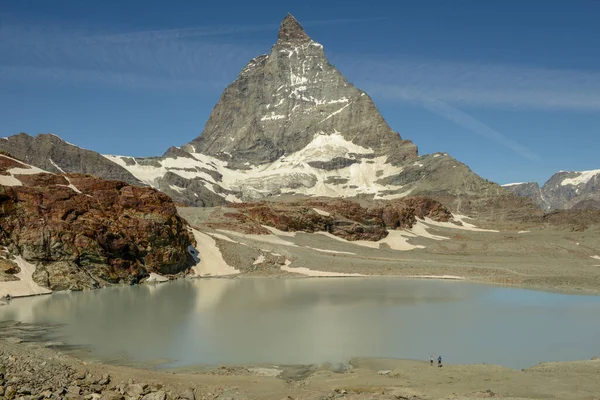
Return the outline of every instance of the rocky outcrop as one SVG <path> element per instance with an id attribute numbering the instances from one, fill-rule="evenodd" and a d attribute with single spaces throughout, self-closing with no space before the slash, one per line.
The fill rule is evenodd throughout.
<path id="1" fill-rule="evenodd" d="M 412 197 L 391 201 L 378 201 L 366 208 L 355 201 L 338 199 L 333 201 L 315 200 L 306 200 L 294 202 L 262 202 L 234 204 L 226 208 L 214 211 L 206 224 L 210 228 L 231 230 L 251 234 L 269 234 L 270 232 L 265 226 L 288 232 L 327 232 L 350 241 L 359 240 L 377 241 L 387 236 L 389 229 L 411 229 L 418 219 L 430 218 L 436 221 L 446 222 L 452 220 L 452 214 L 440 202 L 422 197 Z"/>
<path id="2" fill-rule="evenodd" d="M 161 274 L 178 274 L 193 265 L 193 259 L 187 251 L 188 246 L 195 244 L 186 222 L 178 216 L 174 203 L 168 196 L 153 189 L 134 186 L 118 181 L 108 181 L 86 175 L 76 174 L 62 175 L 40 172 L 11 158 L 0 156 L 0 165 L 10 165 L 0 171 L 0 245 L 8 250 L 9 255 L 19 255 L 29 262 L 38 266 L 32 278 L 42 286 L 55 290 L 91 288 L 119 282 L 136 282 L 154 272 Z"/>
<path id="3" fill-rule="evenodd" d="M 543 209 L 547 211 L 566 209 L 596 209 L 600 208 L 600 170 L 592 170 L 588 171 L 579 171 L 575 172 L 561 171 L 555 174 L 540 188 L 536 182 L 508 184 L 504 186 L 515 194 L 529 198 Z"/>

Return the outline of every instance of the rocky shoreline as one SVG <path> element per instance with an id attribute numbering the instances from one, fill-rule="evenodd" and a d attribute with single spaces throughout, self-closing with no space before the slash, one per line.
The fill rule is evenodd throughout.
<path id="1" fill-rule="evenodd" d="M 296 366 L 265 368 L 238 366 L 225 366 L 208 369 L 190 369 L 184 372 L 162 371 L 89 363 L 32 343 L 14 343 L 2 339 L 0 343 L 0 396 L 5 399 L 34 400 L 50 399 L 113 400 L 154 400 L 201 399 L 244 400 L 256 398 L 265 399 L 312 399 L 316 400 L 337 399 L 461 399 L 504 398 L 521 399 L 534 398 L 593 399 L 600 389 L 597 377 L 600 372 L 600 360 L 543 364 L 521 371 L 493 365 L 447 365 L 442 368 L 430 367 L 427 362 L 389 359 L 358 359 L 351 361 L 351 369 L 335 371 L 329 366 Z"/>

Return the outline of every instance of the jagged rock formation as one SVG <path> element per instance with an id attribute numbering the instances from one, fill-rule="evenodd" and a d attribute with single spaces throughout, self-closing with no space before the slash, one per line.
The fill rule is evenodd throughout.
<path id="1" fill-rule="evenodd" d="M 562 171 L 555 174 L 540 188 L 536 182 L 508 184 L 503 186 L 517 195 L 527 197 L 546 211 L 566 209 L 600 209 L 600 170 L 592 170 L 588 171 L 578 171 L 574 172 Z"/>
<path id="2" fill-rule="evenodd" d="M 165 274 L 178 274 L 193 265 L 193 260 L 187 249 L 196 244 L 186 222 L 178 216 L 175 206 L 170 198 L 154 189 L 134 186 L 118 181 L 109 181 L 81 174 L 52 174 L 28 165 L 8 156 L 0 155 L 0 245 L 4 250 L 8 259 L 16 255 L 37 266 L 32 278 L 41 286 L 56 290 L 91 288 L 122 282 L 136 282 L 154 272 Z M 3 269 L 4 274 L 15 274 L 8 264 Z"/>
<path id="3" fill-rule="evenodd" d="M 363 206 L 356 202 L 342 199 L 330 201 L 308 199 L 294 202 L 274 202 L 262 201 L 258 202 L 233 204 L 228 207 L 215 210 L 205 225 L 210 228 L 230 230 L 250 234 L 270 234 L 266 226 L 289 232 L 327 232 L 344 239 L 352 241 L 357 240 L 377 241 L 387 236 L 390 229 L 410 229 L 420 219 L 427 217 L 440 222 L 449 222 L 453 217 L 449 210 L 437 201 L 422 197 L 409 197 L 391 201 L 379 201 L 367 207 Z"/>
<path id="4" fill-rule="evenodd" d="M 39 157 L 29 157 L 32 164 L 46 168 L 56 163 L 63 171 L 91 173 L 104 178 L 124 180 L 133 184 L 140 182 L 160 190 L 180 203 L 196 206 L 215 206 L 235 202 L 250 201 L 282 195 L 342 197 L 369 197 L 375 199 L 393 199 L 409 195 L 462 196 L 490 197 L 508 193 L 505 189 L 476 175 L 466 166 L 444 153 L 419 156 L 415 145 L 401 137 L 389 127 L 368 95 L 348 82 L 340 72 L 328 62 L 322 46 L 311 39 L 292 16 L 288 14 L 282 22 L 277 41 L 269 53 L 251 60 L 232 84 L 227 87 L 213 110 L 202 134 L 184 146 L 170 148 L 161 157 L 139 158 L 120 156 L 102 156 L 76 151 L 77 162 L 62 160 L 73 156 L 48 150 Z M 0 150 L 14 151 L 16 138 L 0 141 Z M 54 145 L 64 149 L 65 144 L 56 140 Z"/>

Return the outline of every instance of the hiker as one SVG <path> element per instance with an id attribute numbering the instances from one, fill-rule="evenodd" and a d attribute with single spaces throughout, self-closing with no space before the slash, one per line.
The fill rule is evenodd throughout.
<path id="1" fill-rule="evenodd" d="M 430 355 L 430 364 L 432 367 L 434 363 L 434 359 L 433 355 Z"/>
<path id="2" fill-rule="evenodd" d="M 440 356 L 438 356 L 438 367 L 442 367 L 442 357 Z"/>

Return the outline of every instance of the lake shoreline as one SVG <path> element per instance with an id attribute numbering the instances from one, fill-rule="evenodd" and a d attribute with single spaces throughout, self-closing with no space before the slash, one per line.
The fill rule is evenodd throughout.
<path id="1" fill-rule="evenodd" d="M 243 400 L 254 398 L 279 400 L 288 396 L 293 399 L 328 399 L 348 397 L 354 399 L 403 399 L 458 398 L 507 397 L 524 399 L 537 398 L 588 399 L 597 394 L 600 387 L 597 377 L 600 372 L 600 360 L 550 363 L 540 364 L 521 371 L 495 365 L 445 365 L 441 368 L 429 366 L 428 362 L 422 361 L 375 358 L 358 358 L 353 360 L 351 369 L 337 372 L 325 367 L 289 366 L 285 367 L 251 366 L 226 366 L 206 371 L 182 372 L 134 368 L 87 362 L 35 344 L 15 343 L 0 339 L 0 360 L 5 368 L 5 376 L 12 382 L 5 390 L 17 393 L 27 391 L 32 394 L 43 392 L 42 384 L 36 385 L 24 369 L 36 369 L 36 376 L 49 376 L 43 384 L 50 392 L 82 395 L 94 393 L 107 398 L 122 399 L 136 395 L 155 394 L 168 400 L 181 398 L 190 399 L 191 392 L 196 399 L 218 399 Z M 274 370 L 283 371 L 274 376 Z"/>
<path id="2" fill-rule="evenodd" d="M 476 283 L 490 286 L 560 294 L 590 296 L 600 296 L 600 288 L 578 288 L 547 285 L 540 277 L 540 282 L 520 283 L 512 283 L 487 279 L 479 277 L 448 275 L 439 275 L 427 274 L 421 275 L 387 274 L 336 275 L 326 276 L 319 275 L 309 276 L 303 274 L 289 273 L 282 271 L 281 273 L 257 274 L 247 274 L 243 273 L 211 276 L 201 276 L 193 274 L 162 280 L 155 279 L 133 285 L 155 285 L 182 280 L 213 279 L 307 279 L 331 279 L 384 278 L 410 280 L 433 280 Z M 17 295 L 10 295 L 14 299 L 52 295 L 54 293 L 70 292 L 69 290 L 63 291 L 35 291 L 24 293 L 20 289 Z M 12 284 L 20 288 L 20 281 L 1 282 L 6 293 L 11 293 Z M 80 292 L 94 291 L 109 288 L 132 286 L 124 284 L 115 284 L 95 289 L 85 289 Z M 1 298 L 0 307 L 6 304 L 7 299 Z"/>

